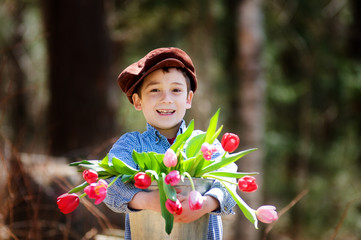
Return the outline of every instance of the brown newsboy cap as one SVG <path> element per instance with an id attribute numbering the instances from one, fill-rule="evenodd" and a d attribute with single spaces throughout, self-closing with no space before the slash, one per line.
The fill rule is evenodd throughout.
<path id="1" fill-rule="evenodd" d="M 183 50 L 172 47 L 167 48 L 161 48 L 155 49 L 150 52 L 138 61 L 132 64 L 122 71 L 118 77 L 118 83 L 123 92 L 125 92 L 130 102 L 133 103 L 132 96 L 136 88 L 147 75 L 156 70 L 161 68 L 168 67 L 176 67 L 184 69 L 189 77 L 191 85 L 190 88 L 194 93 L 197 88 L 197 81 L 195 69 L 191 59 Z"/>

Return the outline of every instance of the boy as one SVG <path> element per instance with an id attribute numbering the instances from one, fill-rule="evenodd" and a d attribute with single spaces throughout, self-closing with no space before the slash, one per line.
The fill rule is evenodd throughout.
<path id="1" fill-rule="evenodd" d="M 177 135 L 183 133 L 186 127 L 183 118 L 187 109 L 191 107 L 193 95 L 197 88 L 197 80 L 193 64 L 189 56 L 183 51 L 177 48 L 160 48 L 152 51 L 143 58 L 126 68 L 118 77 L 118 84 L 125 93 L 137 111 L 142 111 L 147 123 L 147 129 L 144 133 L 132 132 L 124 134 L 113 146 L 109 153 L 109 159 L 116 157 L 134 168 L 138 168 L 132 158 L 133 149 L 139 152 L 151 152 L 164 153 L 170 147 Z M 182 202 L 183 210 L 182 215 L 174 215 L 174 222 L 192 222 L 207 213 L 211 213 L 208 230 L 208 239 L 222 239 L 222 223 L 219 216 L 233 213 L 232 208 L 236 205 L 227 190 L 216 180 L 211 189 L 204 195 L 204 204 L 200 210 L 190 210 L 188 206 L 188 199 L 180 195 L 176 196 Z M 133 186 L 133 184 L 125 184 L 119 180 L 110 188 L 104 201 L 108 207 L 114 211 L 127 213 L 147 209 L 161 212 L 159 195 L 157 191 L 146 192 Z M 131 239 L 131 235 L 128 214 L 126 216 L 125 239 Z"/>

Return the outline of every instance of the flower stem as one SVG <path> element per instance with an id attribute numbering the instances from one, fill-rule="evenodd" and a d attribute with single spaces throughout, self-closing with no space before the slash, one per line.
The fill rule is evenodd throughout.
<path id="1" fill-rule="evenodd" d="M 193 175 L 197 174 L 195 172 L 198 166 L 203 159 L 203 156 L 202 155 L 198 155 L 198 156 L 195 161 L 195 163 L 194 163 L 189 171 L 192 175 Z"/>
<path id="2" fill-rule="evenodd" d="M 109 187 L 114 184 L 117 179 L 123 175 L 121 174 L 118 175 L 113 179 L 111 183 L 108 184 L 108 188 Z"/>
<path id="3" fill-rule="evenodd" d="M 184 172 L 184 173 L 190 181 L 193 192 L 195 189 L 194 184 L 191 176 L 188 172 Z"/>
<path id="4" fill-rule="evenodd" d="M 229 181 L 224 179 L 220 178 L 210 175 L 209 175 L 206 174 L 201 177 L 205 178 L 212 178 L 218 180 L 222 182 L 226 182 L 234 185 L 238 185 L 238 183 Z"/>
<path id="5" fill-rule="evenodd" d="M 84 193 L 80 195 L 79 194 L 79 198 L 81 198 L 87 195 L 88 194 Z"/>

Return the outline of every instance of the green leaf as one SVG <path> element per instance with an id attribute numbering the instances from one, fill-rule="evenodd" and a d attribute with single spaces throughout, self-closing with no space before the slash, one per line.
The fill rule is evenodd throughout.
<path id="1" fill-rule="evenodd" d="M 230 164 L 231 163 L 236 161 L 246 155 L 258 149 L 254 148 L 252 149 L 245 150 L 234 154 L 226 154 L 222 156 L 220 161 L 217 161 L 217 160 L 213 163 L 204 168 L 200 171 L 197 173 L 196 177 L 201 177 L 203 174 L 215 171 L 221 168 Z"/>
<path id="2" fill-rule="evenodd" d="M 212 143 L 217 139 L 223 128 L 223 125 L 221 125 L 217 131 L 215 133 L 212 138 L 210 138 L 207 142 L 211 144 Z"/>
<path id="3" fill-rule="evenodd" d="M 255 210 L 249 207 L 240 196 L 231 190 L 226 184 L 221 181 L 222 183 L 231 195 L 233 199 L 234 199 L 241 210 L 246 218 L 252 223 L 253 223 L 256 229 L 258 229 L 258 221 L 255 212 Z"/>
<path id="4" fill-rule="evenodd" d="M 206 137 L 206 133 L 202 133 L 202 134 L 197 135 L 191 138 L 187 144 L 186 149 L 186 154 L 187 158 L 189 158 L 195 156 L 196 156 L 201 149 L 202 144 L 205 142 Z"/>
<path id="5" fill-rule="evenodd" d="M 142 171 L 146 170 L 146 163 L 149 162 L 149 155 L 146 153 L 145 152 L 139 153 L 134 150 L 133 149 L 132 156 L 132 157 L 135 163 L 137 163 L 139 167 Z"/>
<path id="6" fill-rule="evenodd" d="M 118 174 L 113 167 L 109 162 L 108 155 L 105 155 L 107 156 L 103 158 L 102 161 L 101 161 L 97 164 L 101 167 L 107 172 L 112 175 L 118 175 Z M 97 171 L 98 173 L 99 175 L 99 171 Z"/>
<path id="7" fill-rule="evenodd" d="M 202 157 L 199 163 L 194 171 L 193 176 L 196 176 L 198 172 L 200 172 L 202 169 L 211 164 L 215 161 L 213 160 L 206 160 Z"/>
<path id="8" fill-rule="evenodd" d="M 130 175 L 132 175 L 139 171 L 131 167 L 122 161 L 117 158 L 113 157 L 112 161 L 114 169 L 118 172 L 116 173 Z M 115 174 L 117 175 L 119 174 Z"/>
<path id="9" fill-rule="evenodd" d="M 123 183 L 127 183 L 131 182 L 132 178 L 133 180 L 134 175 L 123 175 L 121 176 L 121 180 Z"/>
<path id="10" fill-rule="evenodd" d="M 163 162 L 164 154 L 161 154 L 155 153 L 154 156 L 157 162 L 159 169 L 158 173 L 163 172 L 167 172 L 167 168 L 164 164 Z"/>
<path id="11" fill-rule="evenodd" d="M 102 164 L 110 166 L 112 164 L 109 164 L 109 155 L 107 154 L 100 162 L 100 164 Z"/>
<path id="12" fill-rule="evenodd" d="M 211 161 L 209 161 L 204 159 L 203 155 L 201 154 L 200 153 L 197 157 L 197 158 L 190 172 L 191 176 L 196 176 L 197 172 L 199 172 L 202 168 L 206 161 L 207 163 Z"/>
<path id="13" fill-rule="evenodd" d="M 91 169 L 97 172 L 99 176 L 101 176 L 102 177 L 116 174 L 116 172 L 111 170 L 112 169 L 107 169 L 107 166 L 102 166 L 102 164 L 100 164 L 104 161 L 94 160 L 81 160 L 83 161 L 74 162 L 69 164 L 70 166 L 74 166 L 79 167 L 83 169 Z M 107 159 L 107 156 L 104 158 Z"/>
<path id="14" fill-rule="evenodd" d="M 167 199 L 166 194 L 165 194 L 163 185 L 165 185 L 164 179 L 166 175 L 163 173 L 159 176 L 158 187 L 160 196 L 160 200 L 161 212 L 163 217 L 165 221 L 165 230 L 167 234 L 170 234 L 173 228 L 173 226 L 174 216 L 166 209 L 165 204 L 165 203 Z"/>
<path id="15" fill-rule="evenodd" d="M 91 169 L 97 172 L 105 172 L 105 169 L 97 165 L 92 165 L 84 164 L 86 165 L 81 164 L 77 166 L 85 169 Z"/>
<path id="16" fill-rule="evenodd" d="M 211 140 L 213 137 L 216 131 L 217 123 L 218 123 L 218 119 L 220 111 L 220 107 L 215 114 L 214 114 L 210 120 L 209 127 L 208 125 L 207 133 L 205 141 L 209 143 L 213 143 L 214 139 L 212 142 Z"/>
<path id="17" fill-rule="evenodd" d="M 144 172 L 149 173 L 154 177 L 154 179 L 158 181 L 159 177 L 158 173 L 156 171 L 152 170 L 147 170 Z"/>
<path id="18" fill-rule="evenodd" d="M 169 147 L 175 151 L 173 152 L 177 152 L 178 148 L 190 137 L 194 129 L 194 120 L 191 120 L 191 121 L 188 126 L 185 132 L 177 136 L 175 141 L 174 144 Z"/>
<path id="19" fill-rule="evenodd" d="M 182 162 L 183 167 L 184 171 L 181 172 L 189 172 L 197 159 L 197 157 L 192 157 L 190 158 L 189 158 L 183 161 Z M 200 157 L 202 156 L 197 156 Z"/>
<path id="20" fill-rule="evenodd" d="M 204 174 L 203 177 L 214 176 L 221 177 L 238 178 L 236 179 L 241 178 L 245 176 L 251 176 L 259 174 L 258 172 L 236 172 L 238 173 L 230 172 L 209 172 L 211 173 Z"/>
<path id="21" fill-rule="evenodd" d="M 164 154 L 154 153 L 154 155 L 157 160 L 158 164 L 160 164 L 160 166 L 163 162 Z"/>
<path id="22" fill-rule="evenodd" d="M 98 177 L 102 179 L 106 179 L 116 175 L 118 174 L 114 171 L 114 175 L 113 173 L 110 173 L 106 171 L 97 171 L 98 175 Z"/>
<path id="23" fill-rule="evenodd" d="M 79 166 L 81 164 L 89 164 L 89 165 L 93 164 L 93 163 L 87 160 L 81 160 L 83 161 L 73 162 L 68 165 L 71 166 Z"/>
<path id="24" fill-rule="evenodd" d="M 177 195 L 175 188 L 169 184 L 164 183 L 163 185 L 164 191 L 168 199 L 173 200 L 171 201 L 175 201 L 177 200 L 176 193 Z"/>
<path id="25" fill-rule="evenodd" d="M 149 163 L 146 165 L 150 165 L 146 168 L 149 169 L 156 171 L 154 172 L 160 173 L 161 168 L 163 164 L 163 162 L 159 163 L 159 161 L 156 155 L 157 155 L 157 153 L 151 152 L 149 154 Z"/>
<path id="26" fill-rule="evenodd" d="M 87 186 L 90 184 L 86 182 L 83 183 L 75 187 L 68 192 L 69 194 L 74 193 L 81 191 Z"/>

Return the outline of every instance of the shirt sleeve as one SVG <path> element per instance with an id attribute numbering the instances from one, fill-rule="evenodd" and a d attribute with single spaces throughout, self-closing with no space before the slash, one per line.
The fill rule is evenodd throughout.
<path id="1" fill-rule="evenodd" d="M 215 180 L 211 187 L 209 191 L 205 193 L 205 196 L 211 196 L 215 198 L 219 201 L 220 206 L 219 209 L 215 210 L 216 211 L 211 212 L 211 214 L 218 215 L 223 215 L 234 214 L 233 208 L 236 204 L 235 200 L 233 199 L 231 195 L 221 182 L 217 180 Z M 218 171 L 229 172 L 237 172 L 238 166 L 234 163 L 232 163 L 228 165 L 218 170 Z M 218 150 L 212 157 L 214 159 L 221 155 L 223 155 L 224 151 L 221 145 L 217 139 L 214 143 Z M 235 191 L 237 186 L 232 184 L 228 184 L 227 186 Z M 232 181 L 236 181 L 234 178 Z"/>
<path id="2" fill-rule="evenodd" d="M 107 195 L 103 202 L 111 209 L 116 212 L 122 212 L 124 213 L 134 211 L 128 207 L 128 203 L 133 199 L 134 195 L 142 190 L 137 188 L 132 184 L 124 184 L 119 178 L 112 186 L 107 189 Z M 124 134 L 113 146 L 109 152 L 108 156 L 110 161 L 115 157 L 119 159 L 130 166 L 134 168 L 138 168 L 138 167 L 132 158 L 132 154 L 133 150 L 139 151 L 141 145 L 140 142 L 139 133 L 135 132 Z M 110 182 L 115 178 L 110 178 L 106 181 Z"/>

